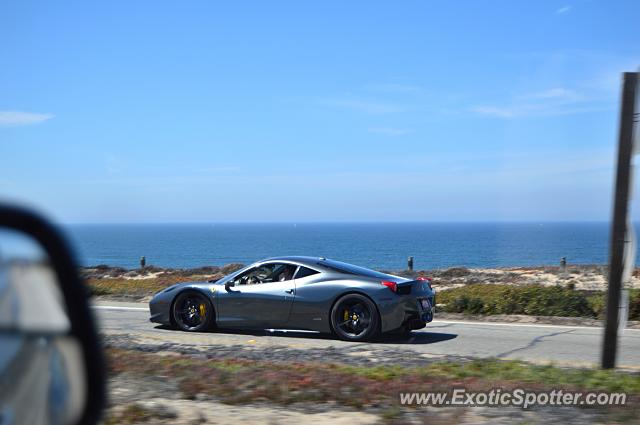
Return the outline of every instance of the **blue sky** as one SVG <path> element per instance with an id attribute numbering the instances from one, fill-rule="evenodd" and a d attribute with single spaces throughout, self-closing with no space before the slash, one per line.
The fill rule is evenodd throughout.
<path id="1" fill-rule="evenodd" d="M 0 7 L 0 187 L 1 198 L 31 205 L 64 222 L 362 221 L 501 221 L 606 220 L 610 217 L 621 71 L 636 71 L 640 63 L 640 1 L 560 1 L 246 2 L 4 2 Z"/>

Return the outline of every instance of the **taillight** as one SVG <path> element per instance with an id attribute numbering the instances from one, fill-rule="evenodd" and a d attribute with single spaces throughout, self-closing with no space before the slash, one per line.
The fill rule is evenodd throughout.
<path id="1" fill-rule="evenodd" d="M 392 292 L 396 293 L 397 291 L 397 283 L 392 281 L 381 281 L 381 284 L 389 288 Z"/>
<path id="2" fill-rule="evenodd" d="M 426 277 L 420 276 L 422 277 L 419 277 L 415 280 L 422 281 L 427 281 L 427 283 L 430 289 L 432 289 L 432 287 L 431 282 L 432 284 L 432 278 Z"/>

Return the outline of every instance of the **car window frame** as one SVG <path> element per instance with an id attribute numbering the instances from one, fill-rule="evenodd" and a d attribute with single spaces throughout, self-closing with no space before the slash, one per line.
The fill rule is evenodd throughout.
<path id="1" fill-rule="evenodd" d="M 293 280 L 305 279 L 306 278 L 314 276 L 321 273 L 319 270 L 314 269 L 314 268 L 303 265 L 298 265 L 294 275 Z M 315 273 L 300 277 L 297 276 L 300 271 L 302 268 L 309 269 L 307 270 L 311 270 Z"/>
<path id="2" fill-rule="evenodd" d="M 269 284 L 290 282 L 294 280 L 300 266 L 299 265 L 286 262 L 278 261 L 271 261 L 254 265 L 241 273 L 233 277 L 232 280 L 234 282 L 234 286 L 240 286 L 245 287 L 259 285 Z M 255 270 L 259 269 L 266 266 L 270 266 L 272 265 L 276 266 L 280 265 L 289 266 L 294 266 L 295 269 L 292 275 L 291 279 L 283 281 L 262 282 L 249 285 L 250 284 L 243 284 L 239 283 L 239 279 Z"/>

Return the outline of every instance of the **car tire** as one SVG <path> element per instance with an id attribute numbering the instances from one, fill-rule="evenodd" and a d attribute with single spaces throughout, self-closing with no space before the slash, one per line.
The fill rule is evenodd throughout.
<path id="1" fill-rule="evenodd" d="M 177 295 L 171 309 L 171 319 L 178 329 L 190 332 L 198 332 L 207 330 L 211 328 L 214 320 L 214 311 L 210 300 L 203 294 L 197 291 L 185 291 Z"/>
<path id="2" fill-rule="evenodd" d="M 337 300 L 332 309 L 330 314 L 332 331 L 341 339 L 348 341 L 367 341 L 373 339 L 379 334 L 380 328 L 380 323 L 379 314 L 376 305 L 366 296 L 359 294 L 347 294 Z"/>

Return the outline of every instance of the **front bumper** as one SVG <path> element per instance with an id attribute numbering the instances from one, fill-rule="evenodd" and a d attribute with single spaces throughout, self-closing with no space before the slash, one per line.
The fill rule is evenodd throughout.
<path id="1" fill-rule="evenodd" d="M 164 325 L 171 325 L 171 318 L 170 314 L 172 297 L 168 294 L 159 293 L 155 295 L 149 303 L 150 317 L 150 322 L 163 324 Z"/>

